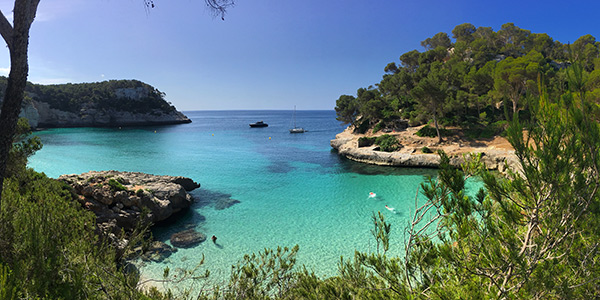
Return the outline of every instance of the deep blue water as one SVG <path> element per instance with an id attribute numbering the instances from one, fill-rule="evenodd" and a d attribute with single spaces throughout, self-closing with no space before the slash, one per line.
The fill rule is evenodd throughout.
<path id="1" fill-rule="evenodd" d="M 91 170 L 116 170 L 191 177 L 203 186 L 191 194 L 197 199 L 192 210 L 174 224 L 156 229 L 154 233 L 156 238 L 167 242 L 170 234 L 188 227 L 194 227 L 208 236 L 217 235 L 218 245 L 208 241 L 194 248 L 180 250 L 163 263 L 146 264 L 141 267 L 146 276 L 162 277 L 163 268 L 192 267 L 204 254 L 206 267 L 211 271 L 211 279 L 218 281 L 228 278 L 231 267 L 246 254 L 260 251 L 267 247 L 299 245 L 298 263 L 303 264 L 320 276 L 335 275 L 340 256 L 351 257 L 355 251 L 373 251 L 375 246 L 371 233 L 371 214 L 381 210 L 392 225 L 392 248 L 389 254 L 399 254 L 402 248 L 402 233 L 414 204 L 415 193 L 424 175 L 434 175 L 434 170 L 372 166 L 349 161 L 338 156 L 330 147 L 329 141 L 345 128 L 335 118 L 335 111 L 297 111 L 297 124 L 309 131 L 302 134 L 289 134 L 293 111 L 191 111 L 185 113 L 194 122 L 181 125 L 129 128 L 81 128 L 53 129 L 37 132 L 45 147 L 30 159 L 30 166 L 52 177 L 70 173 L 82 173 Z M 234 199 L 241 202 L 224 210 L 215 210 L 215 203 L 221 199 Z M 270 125 L 265 128 L 250 128 L 247 124 L 262 120 Z M 394 214 L 385 209 L 385 205 L 395 207 L 398 213 Z M 368 197 L 371 192 L 376 193 L 376 197 Z"/>

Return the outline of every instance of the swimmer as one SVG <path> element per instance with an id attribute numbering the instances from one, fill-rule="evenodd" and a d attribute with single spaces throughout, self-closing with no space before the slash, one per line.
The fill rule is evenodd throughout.
<path id="1" fill-rule="evenodd" d="M 217 238 L 214 234 L 211 239 L 212 239 L 213 243 L 216 243 Z"/>
<path id="2" fill-rule="evenodd" d="M 377 195 L 375 193 L 371 192 L 369 194 L 369 198 L 375 198 Z"/>
<path id="3" fill-rule="evenodd" d="M 396 213 L 395 208 L 390 207 L 386 205 L 385 204 L 385 208 L 394 213 Z"/>

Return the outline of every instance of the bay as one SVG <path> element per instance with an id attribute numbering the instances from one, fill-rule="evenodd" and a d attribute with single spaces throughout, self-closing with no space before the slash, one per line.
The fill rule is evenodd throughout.
<path id="1" fill-rule="evenodd" d="M 244 254 L 257 253 L 267 248 L 299 245 L 298 262 L 322 277 L 336 275 L 340 256 L 351 258 L 355 251 L 374 251 L 376 246 L 370 232 L 372 228 L 371 214 L 381 211 L 392 226 L 391 255 L 401 255 L 403 231 L 414 208 L 415 193 L 424 176 L 436 175 L 434 170 L 425 169 L 381 167 L 356 163 L 340 157 L 329 145 L 329 141 L 345 128 L 335 119 L 335 111 L 296 111 L 296 123 L 309 131 L 302 134 L 290 134 L 288 130 L 292 124 L 292 111 L 190 111 L 185 113 L 193 122 L 189 124 L 130 128 L 70 128 L 52 129 L 36 132 L 45 146 L 30 159 L 29 166 L 54 178 L 62 174 L 81 173 L 93 170 L 115 170 L 190 177 L 203 186 L 192 193 L 196 200 L 191 210 L 173 224 L 156 228 L 153 233 L 156 239 L 167 242 L 172 233 L 192 227 L 209 236 L 218 236 L 217 244 L 207 241 L 194 248 L 181 249 L 162 263 L 147 263 L 139 265 L 145 277 L 161 278 L 164 268 L 193 268 L 204 255 L 205 263 L 201 270 L 209 269 L 211 282 L 219 283 L 228 279 L 232 265 L 241 260 Z M 241 202 L 228 208 L 217 210 L 219 201 L 234 199 Z M 248 124 L 262 120 L 270 125 L 265 128 L 250 128 Z M 396 208 L 396 214 L 386 210 L 385 205 Z"/>

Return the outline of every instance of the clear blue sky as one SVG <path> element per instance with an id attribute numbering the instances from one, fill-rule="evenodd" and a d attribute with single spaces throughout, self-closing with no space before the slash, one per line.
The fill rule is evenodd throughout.
<path id="1" fill-rule="evenodd" d="M 141 0 L 41 0 L 36 19 L 32 27 L 30 42 L 30 81 L 37 83 L 93 82 L 111 79 L 138 79 L 154 86 L 167 94 L 166 98 L 181 110 L 230 109 L 292 109 L 295 104 L 299 110 L 334 108 L 336 99 L 343 94 L 355 94 L 357 89 L 378 83 L 388 62 L 397 61 L 401 54 L 414 49 L 423 51 L 419 42 L 441 31 L 450 33 L 456 25 L 468 22 L 476 26 L 492 27 L 496 31 L 507 21 L 536 33 L 546 33 L 562 43 L 572 42 L 586 33 L 600 39 L 600 1 L 507 1 L 317 0 L 238 0 L 235 7 L 231 8 L 223 21 L 212 17 L 202 0 L 155 0 L 156 7 L 148 11 Z M 0 53 L 0 73 L 5 75 L 10 64 L 8 51 L 5 47 Z M 1 0 L 0 8 L 5 15 L 11 15 L 13 1 Z"/>

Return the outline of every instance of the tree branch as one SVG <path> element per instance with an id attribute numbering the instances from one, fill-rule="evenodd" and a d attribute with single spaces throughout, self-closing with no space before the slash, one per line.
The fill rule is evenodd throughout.
<path id="1" fill-rule="evenodd" d="M 12 44 L 13 28 L 9 21 L 6 18 L 0 9 L 0 33 L 8 46 L 10 48 Z"/>

